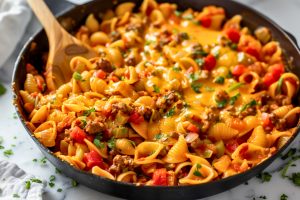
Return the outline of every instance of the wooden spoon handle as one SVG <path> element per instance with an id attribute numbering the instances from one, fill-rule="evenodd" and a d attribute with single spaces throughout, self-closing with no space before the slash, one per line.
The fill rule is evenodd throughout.
<path id="1" fill-rule="evenodd" d="M 57 21 L 55 17 L 51 12 L 47 5 L 45 4 L 44 0 L 27 0 L 28 3 L 37 17 L 44 28 L 46 32 L 50 44 L 56 43 L 55 42 L 58 40 L 56 39 L 59 35 L 60 36 L 66 32 Z"/>

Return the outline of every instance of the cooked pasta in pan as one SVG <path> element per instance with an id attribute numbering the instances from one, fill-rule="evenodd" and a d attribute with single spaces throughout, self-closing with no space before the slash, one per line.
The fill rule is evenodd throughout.
<path id="1" fill-rule="evenodd" d="M 261 163 L 281 148 L 292 136 L 298 126 L 300 107 L 293 105 L 293 100 L 299 89 L 299 80 L 297 76 L 287 71 L 286 63 L 279 43 L 273 40 L 270 31 L 264 26 L 253 31 L 241 25 L 242 18 L 239 14 L 228 19 L 223 8 L 209 5 L 200 11 L 190 9 L 179 11 L 176 5 L 167 3 L 158 4 L 153 0 L 144 0 L 138 9 L 134 3 L 129 2 L 120 4 L 113 10 L 106 11 L 99 17 L 91 13 L 77 32 L 76 37 L 92 47 L 99 55 L 94 58 L 74 57 L 70 62 L 70 68 L 73 72 L 72 79 L 54 91 L 49 91 L 43 77 L 30 62 L 26 65 L 27 75 L 21 95 L 24 108 L 28 115 L 27 125 L 38 140 L 45 146 L 50 148 L 56 156 L 77 168 L 108 179 L 142 185 L 151 185 L 167 186 L 200 184 L 228 177 L 245 171 Z"/>

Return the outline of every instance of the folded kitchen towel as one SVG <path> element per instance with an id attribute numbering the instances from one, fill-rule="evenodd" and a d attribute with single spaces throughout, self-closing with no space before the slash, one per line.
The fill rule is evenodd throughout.
<path id="1" fill-rule="evenodd" d="M 0 69 L 2 68 L 4 63 L 9 57 L 12 53 L 18 43 L 23 35 L 25 31 L 26 27 L 29 22 L 31 17 L 31 13 L 30 9 L 27 5 L 25 0 L 0 0 L 0 57 Z"/>
<path id="2" fill-rule="evenodd" d="M 42 194 L 44 190 L 46 183 L 45 181 L 41 182 L 33 176 L 27 173 L 21 169 L 16 165 L 3 160 L 0 160 L 0 200 L 26 199 L 27 200 L 42 200 Z M 28 182 L 30 183 L 25 183 Z"/>

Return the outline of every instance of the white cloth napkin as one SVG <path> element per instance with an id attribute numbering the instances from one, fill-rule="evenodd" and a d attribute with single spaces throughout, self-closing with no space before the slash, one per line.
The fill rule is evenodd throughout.
<path id="1" fill-rule="evenodd" d="M 3 160 L 1 161 L 0 162 L 0 200 L 24 199 L 29 200 L 42 200 L 42 194 L 46 183 L 45 181 L 41 183 L 33 182 L 31 181 L 34 177 L 33 176 L 28 174 L 16 165 Z M 30 187 L 31 188 L 26 188 L 26 181 L 30 181 Z"/>
<path id="2" fill-rule="evenodd" d="M 26 27 L 31 17 L 31 12 L 27 5 L 25 0 L 0 0 L 0 69 L 2 68 L 4 63 L 9 57 L 12 53 L 18 43 L 23 35 Z"/>

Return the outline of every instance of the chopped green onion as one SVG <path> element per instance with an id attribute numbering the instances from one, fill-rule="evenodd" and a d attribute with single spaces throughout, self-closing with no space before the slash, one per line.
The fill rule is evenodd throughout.
<path id="1" fill-rule="evenodd" d="M 194 176 L 202 177 L 202 175 L 200 171 L 198 170 L 202 167 L 200 166 L 202 165 L 198 164 L 196 165 L 196 169 L 193 173 Z"/>
<path id="2" fill-rule="evenodd" d="M 9 150 L 6 150 L 3 152 L 4 156 L 8 157 L 12 155 L 13 155 L 13 151 L 11 149 L 7 149 Z"/>
<path id="3" fill-rule="evenodd" d="M 76 72 L 73 73 L 73 78 L 78 81 L 82 81 L 82 77 L 80 73 Z"/>
<path id="4" fill-rule="evenodd" d="M 50 181 L 51 182 L 55 181 L 56 177 L 53 175 L 51 175 L 49 179 Z"/>
<path id="5" fill-rule="evenodd" d="M 92 108 L 88 110 L 84 110 L 83 112 L 83 116 L 84 116 L 88 117 L 91 113 L 96 111 L 95 108 Z"/>
<path id="6" fill-rule="evenodd" d="M 264 173 L 260 173 L 257 177 L 257 178 L 261 179 L 262 182 L 269 182 L 271 180 L 272 176 L 271 174 L 267 172 L 262 172 Z"/>
<path id="7" fill-rule="evenodd" d="M 291 179 L 294 184 L 294 185 L 299 186 L 300 186 L 300 172 L 296 173 L 292 173 L 292 175 L 290 179 Z"/>
<path id="8" fill-rule="evenodd" d="M 228 91 L 229 92 L 236 90 L 242 86 L 244 85 L 244 83 L 238 82 L 237 83 L 233 83 L 233 84 L 229 86 Z"/>
<path id="9" fill-rule="evenodd" d="M 226 106 L 227 102 L 226 98 L 225 100 L 220 101 L 216 101 L 218 109 L 219 108 L 224 108 Z"/>
<path id="10" fill-rule="evenodd" d="M 242 112 L 249 108 L 250 107 L 256 106 L 257 104 L 256 100 L 251 100 L 250 102 L 246 104 L 241 107 L 240 112 Z"/>
<path id="11" fill-rule="evenodd" d="M 278 84 L 276 90 L 277 93 L 280 94 L 282 93 L 282 89 L 283 79 L 281 76 L 278 81 Z"/>
<path id="12" fill-rule="evenodd" d="M 238 98 L 241 96 L 240 93 L 237 93 L 237 94 L 231 97 L 229 101 L 230 106 L 231 105 L 234 105 Z"/>
<path id="13" fill-rule="evenodd" d="M 195 17 L 191 14 L 187 14 L 181 17 L 184 19 L 187 20 L 191 20 Z"/>
<path id="14" fill-rule="evenodd" d="M 55 183 L 51 182 L 48 183 L 51 188 L 53 188 L 55 185 Z"/>
<path id="15" fill-rule="evenodd" d="M 31 180 L 30 178 L 31 182 L 39 183 L 43 183 L 42 182 L 41 180 L 36 178 L 32 178 Z"/>
<path id="16" fill-rule="evenodd" d="M 25 187 L 28 191 L 29 190 L 31 186 L 31 182 L 30 181 L 26 181 L 25 183 Z"/>
<path id="17" fill-rule="evenodd" d="M 286 194 L 282 194 L 280 197 L 280 200 L 288 200 L 288 196 Z"/>
<path id="18" fill-rule="evenodd" d="M 108 142 L 107 144 L 110 149 L 114 149 L 115 147 L 115 143 L 116 141 L 114 137 L 112 137 Z"/>
<path id="19" fill-rule="evenodd" d="M 6 90 L 6 89 L 0 82 L 0 95 L 1 95 L 5 94 Z"/>
<path id="20" fill-rule="evenodd" d="M 154 85 L 153 86 L 154 92 L 156 93 L 160 93 L 160 90 L 158 86 Z"/>
<path id="21" fill-rule="evenodd" d="M 195 62 L 199 65 L 197 66 L 201 66 L 199 67 L 203 66 L 205 61 L 203 61 L 205 60 L 201 58 L 197 58 L 196 60 L 195 58 Z"/>
<path id="22" fill-rule="evenodd" d="M 222 76 L 217 77 L 214 81 L 214 83 L 220 84 L 224 84 L 225 78 Z"/>
<path id="23" fill-rule="evenodd" d="M 58 191 L 56 192 L 60 192 L 64 191 L 60 188 L 56 190 Z"/>
<path id="24" fill-rule="evenodd" d="M 175 67 L 173 67 L 172 70 L 176 72 L 180 72 L 181 70 L 181 68 L 177 66 Z"/>
<path id="25" fill-rule="evenodd" d="M 286 154 L 281 157 L 282 160 L 286 160 L 286 159 L 291 157 L 296 153 L 297 149 L 296 148 L 293 148 L 289 149 L 289 150 Z"/>
<path id="26" fill-rule="evenodd" d="M 175 113 L 175 108 L 174 107 L 172 108 L 167 112 L 165 116 L 168 117 L 170 117 L 174 115 Z"/>
<path id="27" fill-rule="evenodd" d="M 194 92 L 198 93 L 202 93 L 200 91 L 200 89 L 203 85 L 204 84 L 200 83 L 193 82 L 191 85 L 191 86 L 194 91 Z"/>
<path id="28" fill-rule="evenodd" d="M 182 13 L 182 11 L 175 10 L 174 13 L 178 18 Z"/>

